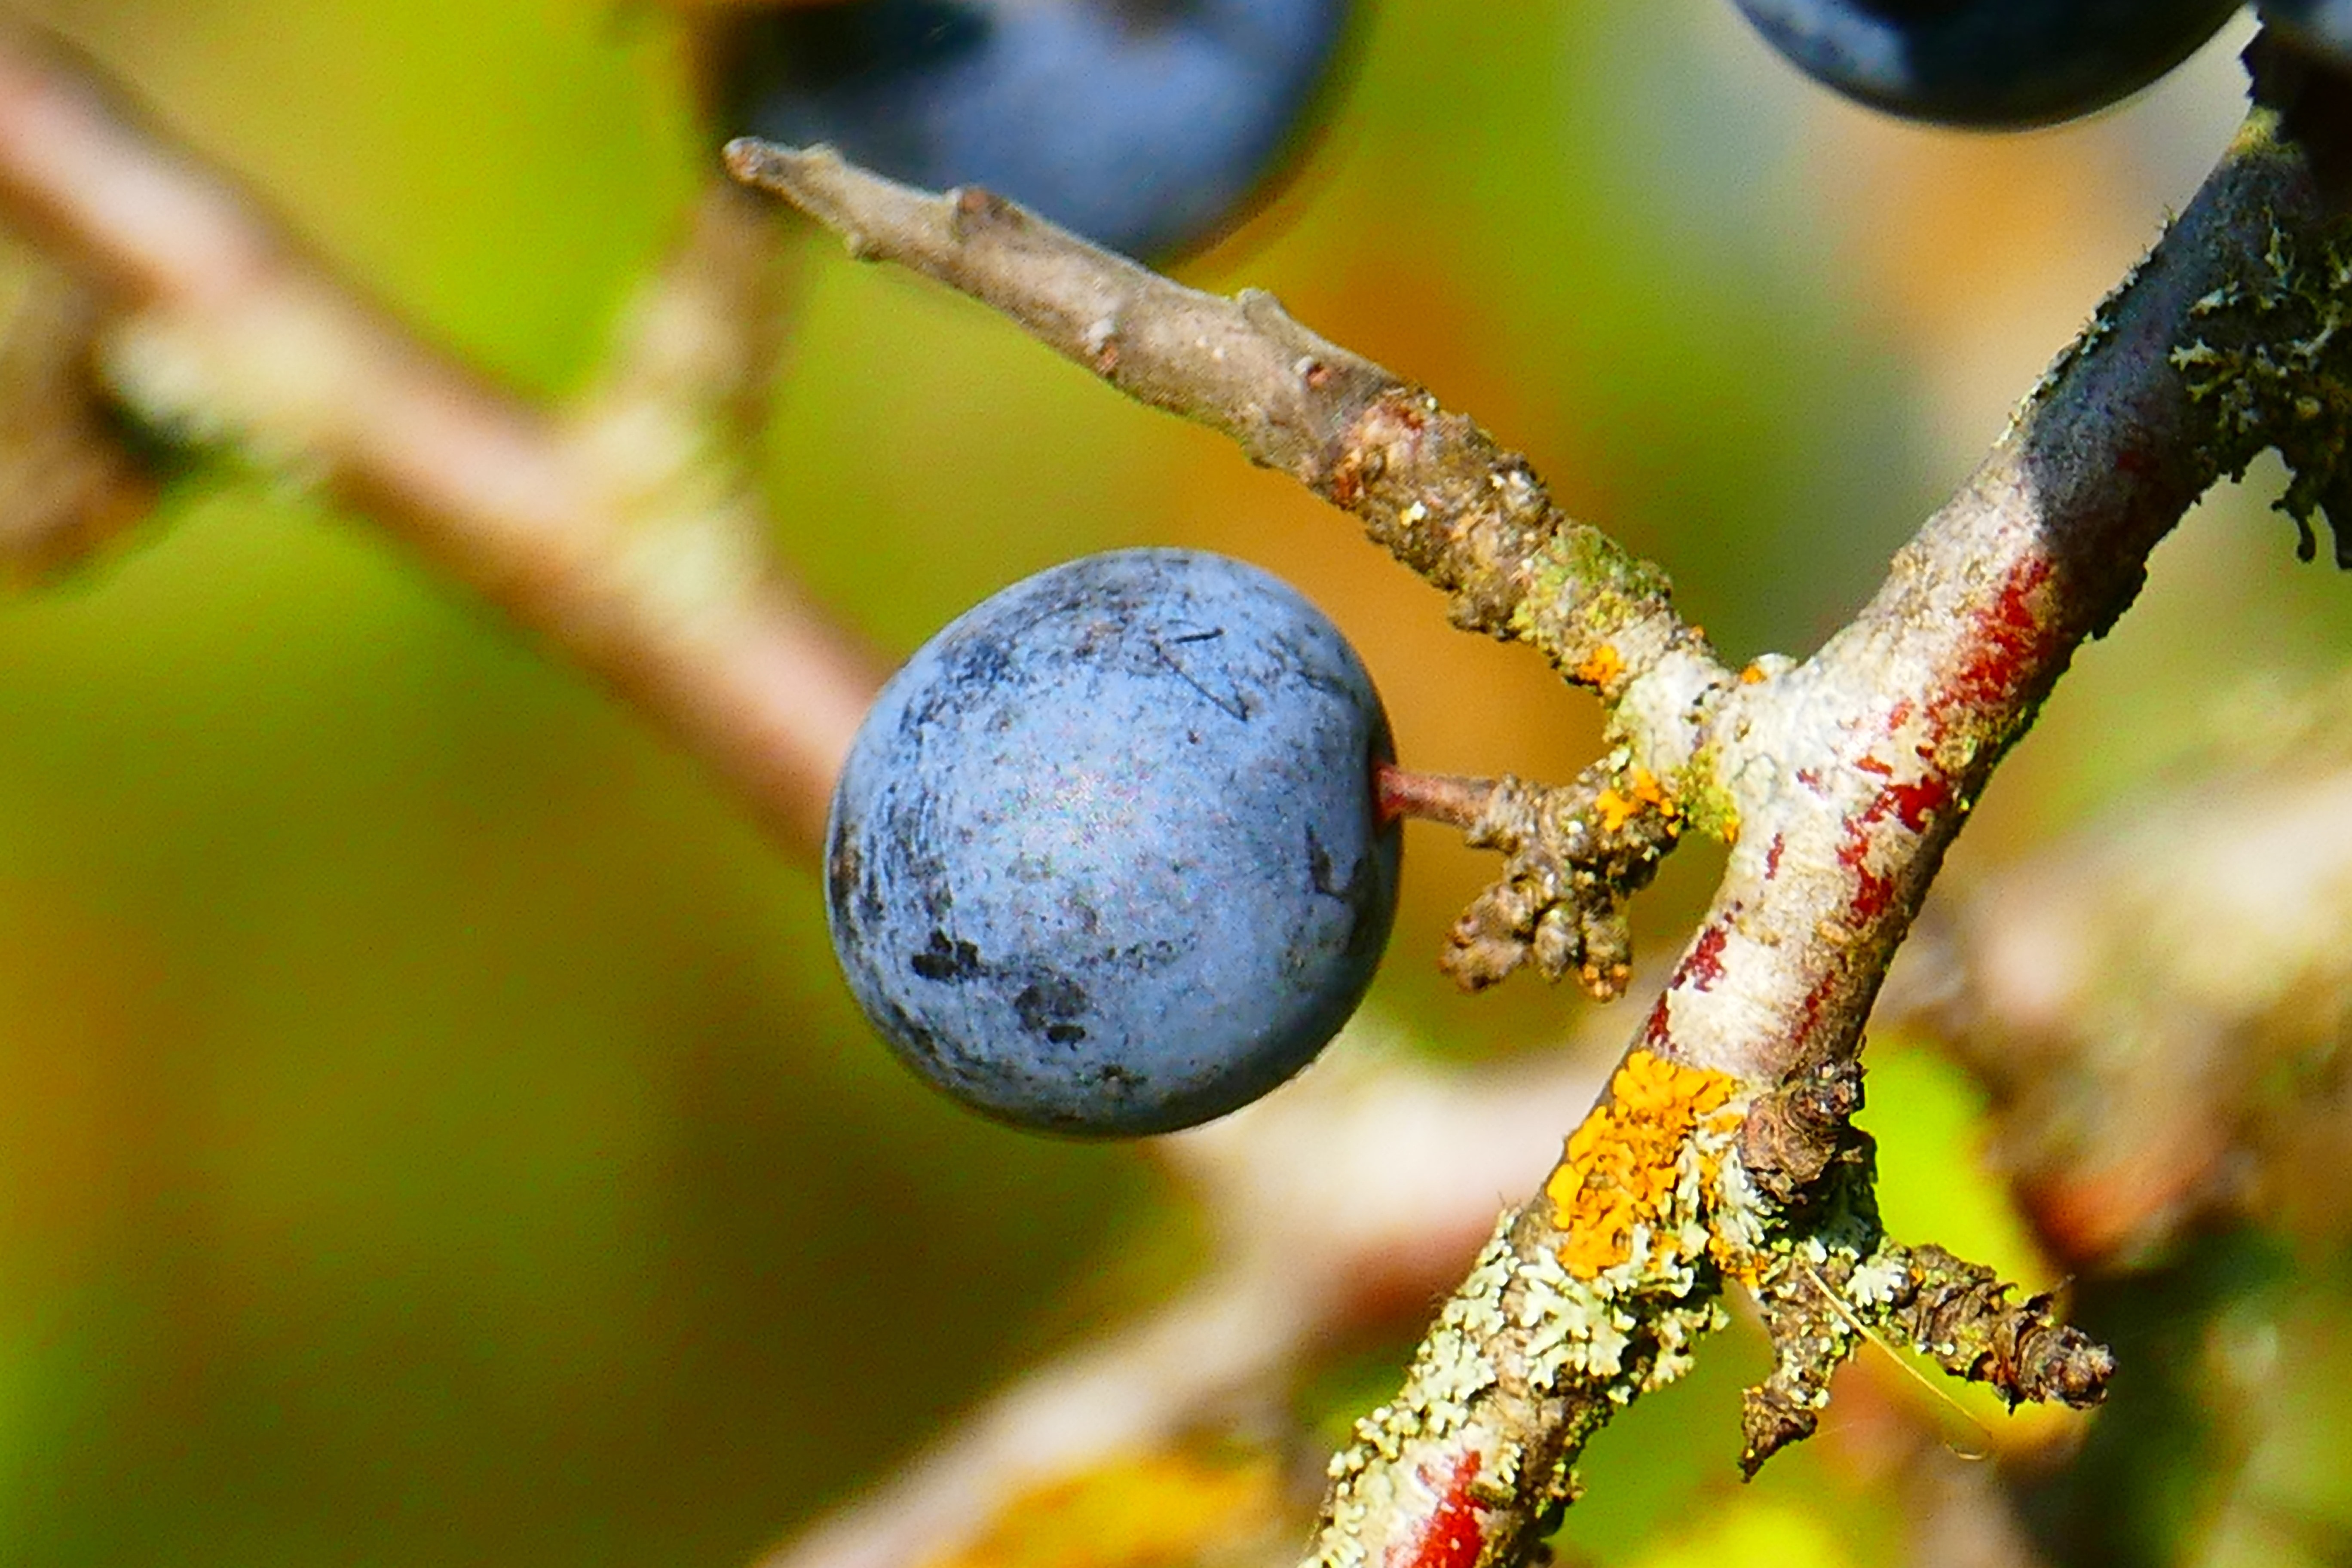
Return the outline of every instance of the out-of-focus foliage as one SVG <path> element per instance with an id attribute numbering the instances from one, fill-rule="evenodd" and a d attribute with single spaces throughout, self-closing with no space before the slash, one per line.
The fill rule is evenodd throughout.
<path id="1" fill-rule="evenodd" d="M 185 481 L 130 551 L 0 616 L 0 1563 L 731 1563 L 885 1465 L 1012 1367 L 1160 1291 L 1186 1268 L 1195 1231 L 1127 1150 L 1044 1142 L 979 1124 L 908 1082 L 858 1025 L 831 970 L 814 885 L 638 722 L 368 531 L 276 480 L 215 466 Z M 1665 563 L 1728 652 L 1804 651 L 1844 614 L 2226 137 L 2236 84 L 2224 47 L 2124 113 L 2065 132 L 1994 143 L 1877 123 L 1785 76 L 1718 3 L 1388 1 L 1300 182 L 1187 277 L 1272 288 L 1318 329 L 1421 379 L 1527 450 L 1566 502 Z M 394 309 L 498 375 L 552 394 L 586 373 L 617 300 L 669 237 L 710 156 L 690 118 L 668 18 L 619 0 L 54 0 L 44 8 Z M 1299 583 L 1362 645 L 1416 765 L 1566 776 L 1591 756 L 1596 719 L 1528 657 L 1447 632 L 1437 600 L 1310 500 L 1200 433 L 1123 403 L 965 304 L 816 245 L 767 458 L 783 552 L 856 626 L 901 650 L 991 588 L 1085 549 L 1159 541 L 1231 550 Z M 2179 753 L 2232 676 L 2332 668 L 2352 648 L 2352 585 L 2291 562 L 2287 525 L 2226 497 L 2163 549 L 2141 609 L 2082 666 L 1979 813 L 1955 869 L 2018 854 Z M 1737 1333 L 1596 1448 L 1565 1542 L 1606 1562 L 1893 1561 L 1901 1521 L 1840 1428 L 1736 1490 L 1737 1392 L 1761 1352 Z M 1465 1057 L 1559 1041 L 1579 1001 L 1524 980 L 1475 1001 L 1450 994 L 1431 958 L 1485 863 L 1417 830 L 1397 941 L 1377 995 L 1438 1050 Z M 1906 1057 L 1873 1089 L 1895 1215 L 1916 1236 L 2016 1235 L 1992 1179 L 1967 1163 L 1980 1110 L 1948 1074 Z M 2352 1519 L 2340 1378 L 2304 1377 L 2242 1484 L 2326 1520 Z M 2243 1285 L 2282 1350 L 2325 1350 L 2352 1305 L 2335 1262 Z M 1677 941 L 1713 870 L 1696 850 L 1637 909 L 1652 946 Z M 2185 1549 L 2202 1504 L 2151 1518 L 2158 1550 Z"/>

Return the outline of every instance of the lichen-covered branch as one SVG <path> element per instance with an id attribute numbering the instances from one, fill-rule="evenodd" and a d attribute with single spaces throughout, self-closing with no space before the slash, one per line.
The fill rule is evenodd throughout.
<path id="1" fill-rule="evenodd" d="M 1647 883 L 1680 836 L 1683 817 L 1678 803 L 1649 771 L 1628 762 L 1622 749 L 1564 786 L 1534 786 L 1509 776 L 1500 780 L 1465 837 L 1471 847 L 1498 849 L 1507 858 L 1503 876 L 1469 906 L 1452 930 L 1442 965 L 1467 990 L 1496 984 L 1529 962 L 1549 981 L 1574 973 L 1587 994 L 1601 1001 L 1622 996 L 1632 972 L 1633 946 L 1626 902 Z"/>
<path id="2" fill-rule="evenodd" d="M 1622 996 L 1632 973 L 1633 947 L 1625 904 L 1650 880 L 1682 833 L 1681 806 L 1657 778 L 1619 749 L 1565 786 L 1538 786 L 1508 775 L 1496 780 L 1423 774 L 1385 764 L 1376 772 L 1375 791 L 1383 815 L 1437 821 L 1460 829 L 1470 847 L 1497 849 L 1507 858 L 1503 876 L 1471 905 L 1450 932 L 1441 966 L 1466 990 L 1483 990 L 1531 961 L 1545 979 L 1555 982 L 1573 972 L 1587 994 L 1601 1001 Z"/>
<path id="3" fill-rule="evenodd" d="M 226 446 L 276 470 L 319 482 L 635 703 L 719 774 L 791 845 L 812 853 L 821 835 L 830 783 L 879 676 L 875 660 L 815 614 L 771 566 L 761 516 L 740 461 L 746 395 L 762 384 L 782 306 L 772 240 L 731 192 L 715 187 L 674 266 L 637 304 L 602 386 L 578 407 L 554 415 L 520 402 L 425 346 L 292 242 L 240 191 L 135 118 L 78 60 L 16 25 L 0 25 L 0 219 L 70 268 L 94 301 L 85 329 L 110 391 L 143 424 L 192 444 Z"/>
<path id="4" fill-rule="evenodd" d="M 1301 327 L 1270 295 L 1250 290 L 1230 299 L 1189 289 L 1091 245 L 984 191 L 964 188 L 940 196 L 898 185 L 847 163 L 828 149 L 795 150 L 743 139 L 727 149 L 736 176 L 783 197 L 844 235 L 856 256 L 908 266 L 996 308 L 1042 342 L 1137 399 L 1223 431 L 1255 463 L 1284 471 L 1358 518 L 1374 539 L 1447 594 L 1458 626 L 1539 647 L 1572 679 L 1645 714 L 1636 731 L 1643 764 L 1668 777 L 1681 771 L 1696 741 L 1693 710 L 1727 679 L 1699 634 L 1674 614 L 1664 574 L 1559 510 L 1523 458 L 1409 382 Z"/>
<path id="5" fill-rule="evenodd" d="M 1958 1260 L 1887 1245 L 1854 1187 L 1855 1057 L 1885 969 L 1969 808 L 2078 647 L 2129 605 L 2154 542 L 2261 437 L 2279 445 L 2324 502 L 2342 419 L 2330 391 L 2352 353 L 2328 328 L 2347 289 L 2338 233 L 2299 153 L 2262 110 L 2172 230 L 2053 368 L 1977 473 L 1899 555 L 1874 602 L 1811 660 L 1760 660 L 1732 683 L 1665 608 L 1662 583 L 1588 531 L 1557 519 L 1524 466 L 1393 378 L 1311 337 L 1257 296 L 1221 301 L 1150 278 L 976 192 L 930 198 L 860 174 L 827 154 L 737 144 L 733 167 L 847 234 L 857 254 L 898 259 L 976 296 L 1134 395 L 1227 431 L 1249 452 L 1364 518 L 1374 537 L 1451 594 L 1462 624 L 1528 639 L 1616 705 L 1615 722 L 1687 819 L 1733 842 L 1723 887 L 1603 1099 L 1575 1135 L 1542 1195 L 1508 1215 L 1421 1348 L 1401 1395 L 1364 1419 L 1335 1465 L 1318 1563 L 1448 1568 L 1518 1562 L 1571 1493 L 1574 1455 L 1616 1409 L 1681 1370 L 1729 1280 L 1777 1298 L 1781 1404 L 1806 1407 L 1861 1321 L 1871 1321 L 2021 1397 L 2095 1398 L 2105 1354 Z"/>

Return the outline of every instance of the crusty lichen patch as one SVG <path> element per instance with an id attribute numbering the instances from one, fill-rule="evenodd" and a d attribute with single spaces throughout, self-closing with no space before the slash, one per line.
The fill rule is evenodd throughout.
<path id="1" fill-rule="evenodd" d="M 1723 1323 L 1713 1215 L 1727 1193 L 1749 1192 L 1735 1176 L 1737 1135 L 1747 1108 L 1736 1079 L 1637 1049 L 1618 1069 L 1610 1096 L 1573 1137 L 1544 1198 L 1557 1228 L 1507 1214 L 1423 1344 L 1399 1396 L 1357 1422 L 1353 1441 L 1330 1465 L 1333 1488 L 1316 1560 L 1328 1568 L 1363 1568 L 1367 1521 L 1394 1510 L 1417 1517 L 1410 1492 L 1432 1486 L 1431 1477 L 1466 1476 L 1472 1522 L 1484 1531 L 1490 1513 L 1542 1510 L 1568 1501 L 1576 1482 L 1565 1461 L 1530 1453 L 1517 1444 L 1528 1424 L 1487 1406 L 1565 1396 L 1573 1402 L 1568 1455 L 1615 1410 L 1687 1371 L 1697 1339 Z M 1725 1230 L 1738 1245 L 1756 1233 L 1754 1218 L 1740 1215 Z"/>
<path id="2" fill-rule="evenodd" d="M 1725 1149 L 1739 1126 L 1742 1111 L 1733 1108 L 1737 1085 L 1727 1075 L 1671 1062 L 1647 1050 L 1632 1051 L 1612 1079 L 1610 1098 L 1580 1125 L 1546 1187 L 1557 1226 L 1567 1237 L 1559 1250 L 1560 1262 L 1575 1278 L 1590 1279 L 1629 1260 L 1638 1246 L 1656 1246 L 1687 1175 L 1711 1191 L 1720 1170 L 1723 1149 L 1695 1150 L 1694 1134 L 1703 1130 L 1718 1134 Z M 1705 1250 L 1703 1215 L 1696 1212 L 1678 1217 L 1699 1229 L 1696 1250 Z"/>
<path id="3" fill-rule="evenodd" d="M 1628 823 L 1645 810 L 1655 811 L 1672 829 L 1681 816 L 1680 805 L 1653 773 L 1635 764 L 1629 769 L 1622 789 L 1612 784 L 1595 795 L 1594 804 L 1604 833 L 1621 833 Z"/>
<path id="4" fill-rule="evenodd" d="M 1601 642 L 1570 671 L 1570 679 L 1579 684 L 1604 693 L 1612 692 L 1624 674 L 1627 668 L 1624 659 L 1613 644 Z"/>
<path id="5" fill-rule="evenodd" d="M 2290 486 L 2276 505 L 2297 522 L 2299 558 L 2309 561 L 2316 552 L 2313 519 L 2324 511 L 2336 536 L 2337 565 L 2352 567 L 2352 341 L 2344 331 L 2352 321 L 2352 265 L 2340 238 L 2299 245 L 2273 222 L 2266 244 L 2248 273 L 2205 294 L 2189 309 L 2192 318 L 2213 325 L 2210 334 L 2171 353 L 2170 363 L 2183 376 L 2191 399 L 2207 406 L 2216 422 L 2214 458 L 2221 470 L 2240 479 L 2253 458 L 2274 447 L 2292 471 Z"/>

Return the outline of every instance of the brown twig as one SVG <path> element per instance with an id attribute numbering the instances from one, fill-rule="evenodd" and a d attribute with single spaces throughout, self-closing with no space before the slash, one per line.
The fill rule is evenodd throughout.
<path id="1" fill-rule="evenodd" d="M 1688 738 L 1663 721 L 1727 679 L 1699 633 L 1675 615 L 1664 574 L 1557 509 L 1523 458 L 1391 372 L 1300 327 L 1270 295 L 1248 289 L 1231 300 L 1192 289 L 1091 246 L 985 191 L 965 188 L 940 197 L 898 185 L 846 163 L 829 149 L 795 150 L 740 139 L 726 153 L 737 178 L 780 195 L 843 234 L 855 255 L 902 263 L 995 307 L 1044 343 L 1136 398 L 1226 433 L 1253 462 L 1286 472 L 1360 520 L 1370 535 L 1451 595 L 1454 619 L 1463 627 L 1537 645 L 1573 679 L 1622 703 L 1638 687 L 1654 692 L 1659 717 L 1643 743 L 1687 750 Z M 1637 759 L 1664 775 L 1677 770 L 1664 753 Z"/>
<path id="2" fill-rule="evenodd" d="M 733 195 L 714 189 L 676 266 L 638 311 L 600 400 L 555 417 L 499 390 L 415 341 L 289 240 L 247 196 L 155 133 L 58 47 L 13 26 L 0 26 L 0 216 L 79 269 L 103 291 L 107 363 L 116 390 L 146 418 L 319 477 L 328 488 L 634 702 L 726 780 L 792 846 L 814 853 L 835 770 L 879 676 L 875 659 L 824 620 L 772 569 L 747 476 L 733 468 L 742 392 L 764 373 L 736 355 L 742 328 L 778 310 L 772 251 Z"/>

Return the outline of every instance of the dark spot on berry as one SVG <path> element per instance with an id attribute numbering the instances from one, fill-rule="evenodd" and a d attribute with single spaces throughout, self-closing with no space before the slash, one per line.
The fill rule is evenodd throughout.
<path id="1" fill-rule="evenodd" d="M 1328 854 L 1311 826 L 1306 831 L 1310 885 L 1316 892 L 1328 896 L 1344 898 L 1348 889 L 1333 883 L 1332 877 L 1332 863 Z"/>
<path id="2" fill-rule="evenodd" d="M 961 982 L 980 973 L 982 967 L 975 946 L 969 942 L 950 939 L 944 931 L 933 929 L 927 950 L 914 955 L 909 961 L 909 967 L 919 977 L 936 982 Z"/>
<path id="3" fill-rule="evenodd" d="M 1369 857 L 1359 857 L 1352 862 L 1345 882 L 1335 878 L 1333 860 L 1310 826 L 1307 835 L 1310 885 L 1318 894 L 1339 900 L 1348 906 L 1350 923 L 1343 949 L 1352 957 L 1377 951 L 1386 941 L 1387 926 L 1377 884 L 1377 871 Z"/>
<path id="4" fill-rule="evenodd" d="M 1089 1002 L 1086 991 L 1065 976 L 1051 975 L 1026 986 L 1013 997 L 1013 1008 L 1024 1029 L 1052 1038 L 1051 1031 L 1057 1026 L 1066 1026 L 1086 1012 Z"/>

